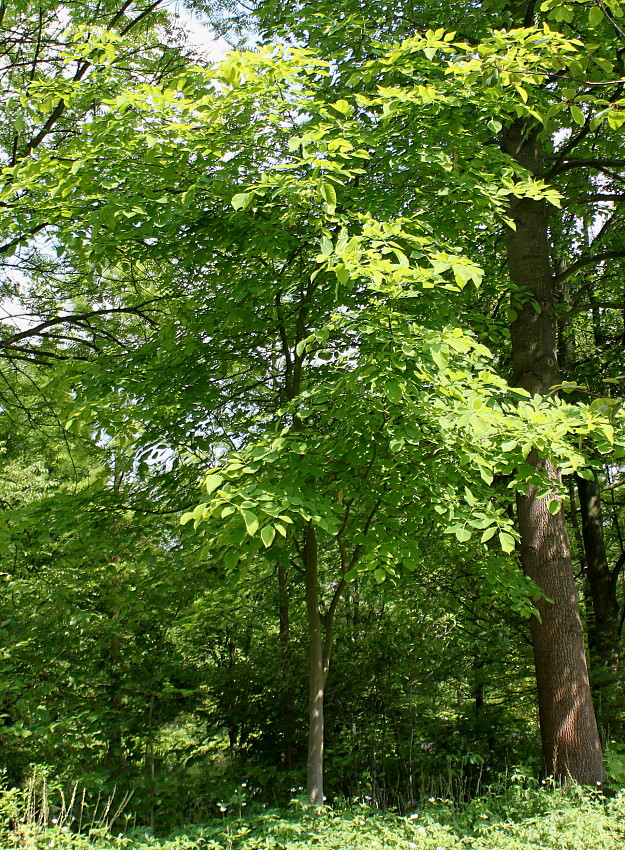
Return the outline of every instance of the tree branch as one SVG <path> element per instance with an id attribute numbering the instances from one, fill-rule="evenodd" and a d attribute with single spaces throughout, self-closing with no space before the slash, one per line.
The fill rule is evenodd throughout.
<path id="1" fill-rule="evenodd" d="M 563 160 L 559 159 L 560 165 L 556 164 L 549 172 L 549 176 L 554 176 L 563 172 L 577 168 L 591 168 L 599 171 L 610 168 L 625 168 L 625 159 L 608 160 L 595 158 L 581 158 L 577 159 L 567 159 Z"/>
<path id="2" fill-rule="evenodd" d="M 558 316 L 558 322 L 565 322 L 576 315 L 578 315 L 594 308 L 608 309 L 625 310 L 625 302 L 620 302 L 616 303 L 610 302 L 591 302 L 574 308 Z"/>
<path id="3" fill-rule="evenodd" d="M 0 348 L 11 348 L 24 339 L 35 336 L 43 336 L 45 330 L 56 325 L 63 324 L 76 325 L 82 327 L 82 323 L 94 317 L 116 314 L 129 314 L 138 315 L 147 320 L 141 311 L 146 306 L 160 299 L 155 298 L 134 307 L 120 308 L 109 308 L 65 316 L 58 316 L 45 321 L 35 326 L 0 340 Z M 89 331 L 96 332 L 89 324 Z"/>
<path id="4" fill-rule="evenodd" d="M 625 249 L 619 250 L 609 251 L 580 258 L 561 273 L 554 276 L 554 281 L 558 283 L 565 280 L 581 268 L 602 262 L 606 260 L 625 257 Z"/>

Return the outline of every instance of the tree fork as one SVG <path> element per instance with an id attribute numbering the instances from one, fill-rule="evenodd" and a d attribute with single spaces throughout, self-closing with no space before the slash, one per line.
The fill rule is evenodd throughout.
<path id="1" fill-rule="evenodd" d="M 552 516 L 547 508 L 548 498 L 537 498 L 536 488 L 530 487 L 526 495 L 517 495 L 522 570 L 539 586 L 544 595 L 537 605 L 539 616 L 530 619 L 535 664 L 543 755 L 546 772 L 561 781 L 571 780 L 585 784 L 602 783 L 605 779 L 601 748 L 590 688 L 582 624 L 574 578 L 567 530 L 563 510 Z M 546 202 L 524 199 L 512 201 L 510 213 L 516 229 L 509 228 L 507 236 L 508 267 L 514 295 L 522 300 L 522 304 L 514 304 L 516 318 L 511 326 L 513 382 L 534 395 L 546 396 L 560 381 L 557 353 L 557 323 L 554 279 L 550 265 Z M 543 160 L 538 128 L 532 128 L 518 120 L 508 129 L 502 148 L 522 166 L 536 176 L 543 175 Z M 559 480 L 557 470 L 534 450 L 528 460 L 555 482 Z"/>

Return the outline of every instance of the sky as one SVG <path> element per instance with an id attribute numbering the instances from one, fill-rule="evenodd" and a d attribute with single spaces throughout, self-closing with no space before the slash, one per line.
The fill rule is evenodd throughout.
<path id="1" fill-rule="evenodd" d="M 185 9 L 183 5 L 176 0 L 168 5 L 169 10 L 178 16 L 181 24 L 188 33 L 188 44 L 208 59 L 217 62 L 222 60 L 231 47 L 222 37 L 216 38 L 214 34 L 209 27 L 203 24 L 199 16 L 192 14 Z"/>

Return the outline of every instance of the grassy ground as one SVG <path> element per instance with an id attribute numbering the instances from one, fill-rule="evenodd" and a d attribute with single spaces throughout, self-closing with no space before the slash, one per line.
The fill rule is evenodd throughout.
<path id="1" fill-rule="evenodd" d="M 144 830 L 114 835 L 105 827 L 92 829 L 89 835 L 74 835 L 69 826 L 47 825 L 6 820 L 0 836 L 0 848 L 78 850 L 148 850 L 197 850 L 303 850 L 308 847 L 332 850 L 397 850 L 528 850 L 625 850 L 625 791 L 607 799 L 575 789 L 542 790 L 513 787 L 499 793 L 491 792 L 467 804 L 459 805 L 435 799 L 408 817 L 385 814 L 357 805 L 348 810 L 314 813 L 295 802 L 288 811 L 261 810 L 244 817 L 229 816 L 202 826 L 194 826 L 161 839 Z"/>

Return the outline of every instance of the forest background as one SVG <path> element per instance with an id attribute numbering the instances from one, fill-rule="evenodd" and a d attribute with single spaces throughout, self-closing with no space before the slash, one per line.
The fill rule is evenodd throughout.
<path id="1" fill-rule="evenodd" d="M 3 310 L 0 349 L 2 472 L 1 729 L 7 788 L 81 787 L 86 802 L 119 797 L 140 822 L 167 828 L 253 803 L 282 805 L 303 787 L 311 804 L 347 799 L 407 813 L 430 798 L 468 799 L 510 775 L 604 787 L 625 780 L 622 644 L 625 605 L 622 497 L 624 342 L 622 145 L 625 25 L 619 2 L 436 4 L 362 2 L 222 4 L 192 6 L 219 34 L 254 45 L 215 65 L 188 45 L 175 14 L 161 3 L 10 3 L 0 7 L 4 112 L 0 128 Z"/>

